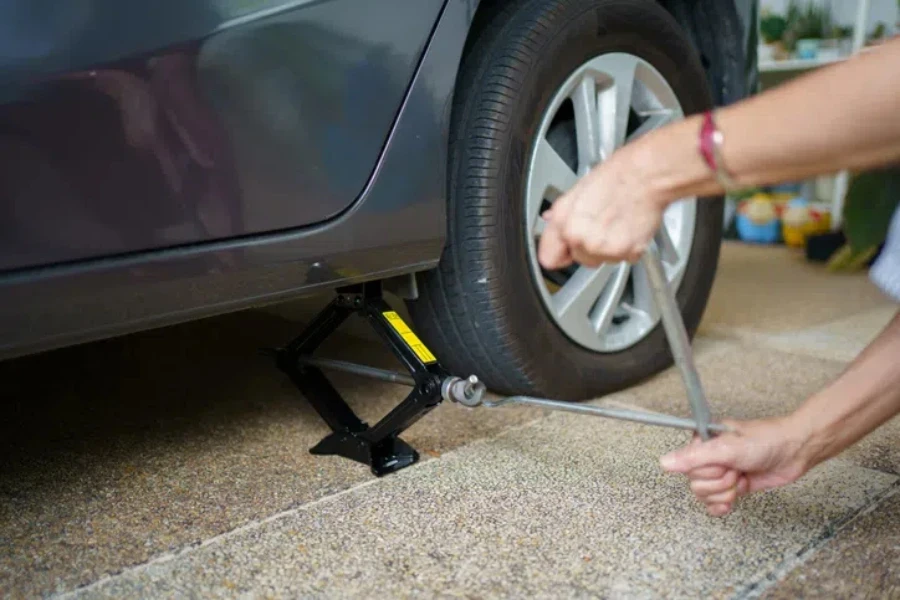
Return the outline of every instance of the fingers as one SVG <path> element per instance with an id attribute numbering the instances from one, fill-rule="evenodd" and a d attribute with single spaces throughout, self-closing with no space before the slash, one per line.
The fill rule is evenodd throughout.
<path id="1" fill-rule="evenodd" d="M 700 444 L 692 444 L 663 456 L 660 460 L 662 468 L 669 472 L 686 473 L 702 467 L 717 466 L 733 467 L 736 456 L 736 450 L 734 446 L 735 437 L 726 434 L 715 438 L 710 441 Z"/>
<path id="2" fill-rule="evenodd" d="M 728 467 L 720 465 L 709 465 L 711 466 L 698 467 L 689 471 L 689 478 L 692 480 L 717 480 L 723 478 L 729 471 Z M 702 439 L 695 433 L 689 445 L 692 446 L 698 446 L 704 443 Z"/>
<path id="3" fill-rule="evenodd" d="M 707 505 L 707 509 L 720 505 L 733 505 L 742 494 L 746 492 L 746 484 L 740 483 L 742 478 L 741 474 L 734 470 L 728 470 L 722 477 L 715 479 L 694 479 L 692 472 L 688 476 L 692 478 L 690 486 L 692 491 L 700 501 Z"/>
<path id="4" fill-rule="evenodd" d="M 541 265 L 546 269 L 555 270 L 565 268 L 573 262 L 573 258 L 569 251 L 568 246 L 564 240 L 559 226 L 553 221 L 548 221 L 544 231 L 540 238 L 538 252 L 538 259 Z"/>
<path id="5" fill-rule="evenodd" d="M 699 497 L 704 498 L 713 497 L 717 495 L 731 490 L 736 491 L 736 485 L 740 474 L 734 470 L 727 470 L 722 477 L 711 479 L 700 479 L 695 477 L 693 471 L 689 475 L 691 482 L 691 490 Z"/>
<path id="6" fill-rule="evenodd" d="M 546 224 L 544 231 L 540 238 L 538 248 L 538 261 L 544 268 L 552 270 L 565 268 L 573 262 L 568 243 L 564 237 L 564 228 L 567 222 L 571 204 L 571 199 L 564 197 L 557 200 L 550 209 L 544 212 L 542 216 Z"/>
<path id="7" fill-rule="evenodd" d="M 721 436 L 705 443 L 695 437 L 688 446 L 665 456 L 660 460 L 665 470 L 672 472 L 683 473 L 689 478 L 691 490 L 698 499 L 705 504 L 708 514 L 719 517 L 729 513 L 739 497 L 747 493 L 749 486 L 746 476 L 732 466 L 735 453 L 732 441 L 726 436 Z"/>
<path id="8" fill-rule="evenodd" d="M 595 267 L 605 262 L 616 262 L 620 261 L 637 262 L 646 249 L 646 244 L 641 240 L 652 235 L 652 231 L 646 236 L 643 231 L 637 231 L 635 223 L 606 222 L 591 215 L 581 213 L 575 209 L 562 230 L 563 240 L 567 245 L 574 260 L 585 266 Z"/>
<path id="9" fill-rule="evenodd" d="M 706 505 L 709 514 L 719 516 L 729 513 L 740 497 L 757 491 L 785 485 L 799 477 L 803 472 L 803 466 L 791 465 L 791 449 L 785 445 L 790 441 L 790 427 L 778 420 L 739 422 L 733 421 L 725 422 L 734 430 L 705 442 L 696 439 L 688 445 L 661 458 L 661 465 L 666 471 L 685 474 L 690 482 L 691 489 L 698 499 Z"/>
<path id="10" fill-rule="evenodd" d="M 723 503 L 719 504 L 707 505 L 707 512 L 711 515 L 716 517 L 720 517 L 725 515 L 731 512 L 733 504 L 728 503 Z"/>
<path id="11" fill-rule="evenodd" d="M 700 498 L 702 502 L 708 506 L 712 506 L 718 504 L 733 504 L 738 499 L 739 495 L 736 487 L 733 487 L 718 493 L 713 494 Z"/>
<path id="12" fill-rule="evenodd" d="M 691 480 L 717 480 L 725 476 L 729 469 L 723 466 L 715 465 L 716 466 L 701 467 L 690 471 L 688 474 Z"/>
<path id="13" fill-rule="evenodd" d="M 561 197 L 542 216 L 547 224 L 539 242 L 538 260 L 545 269 L 560 269 L 574 262 L 587 267 L 596 267 L 603 263 L 625 261 L 634 263 L 638 261 L 646 250 L 661 218 L 654 210 L 648 211 L 635 207 L 624 208 L 585 200 L 584 194 L 576 190 Z"/>

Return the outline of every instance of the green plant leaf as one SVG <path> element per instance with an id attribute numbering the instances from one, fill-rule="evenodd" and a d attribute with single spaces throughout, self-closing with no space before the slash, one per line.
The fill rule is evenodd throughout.
<path id="1" fill-rule="evenodd" d="M 808 1 L 791 0 L 786 13 L 787 30 L 785 34 L 785 40 L 792 48 L 797 39 L 822 39 L 828 36 L 832 29 L 832 20 L 830 10 L 825 6 L 820 6 L 813 2 Z"/>
<path id="2" fill-rule="evenodd" d="M 861 173 L 852 178 L 846 195 L 843 216 L 843 229 L 849 245 L 858 252 L 880 245 L 885 240 L 892 216 L 900 203 L 900 168 L 892 168 Z"/>
<path id="3" fill-rule="evenodd" d="M 781 40 L 783 37 L 788 25 L 786 19 L 779 15 L 767 15 L 760 20 L 760 32 L 763 38 L 766 43 L 773 43 Z"/>
<path id="4" fill-rule="evenodd" d="M 830 272 L 853 272 L 861 270 L 865 267 L 878 251 L 878 247 L 872 247 L 862 250 L 855 250 L 849 244 L 845 244 L 832 255 L 828 261 L 825 269 Z"/>

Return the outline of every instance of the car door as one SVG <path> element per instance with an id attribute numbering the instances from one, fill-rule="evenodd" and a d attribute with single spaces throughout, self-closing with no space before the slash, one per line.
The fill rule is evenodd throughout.
<path id="1" fill-rule="evenodd" d="M 0 5 L 0 271 L 89 260 L 309 226 L 332 218 L 353 205 L 372 173 L 445 0 L 168 0 L 160 2 L 123 2 L 119 0 L 11 0 Z"/>

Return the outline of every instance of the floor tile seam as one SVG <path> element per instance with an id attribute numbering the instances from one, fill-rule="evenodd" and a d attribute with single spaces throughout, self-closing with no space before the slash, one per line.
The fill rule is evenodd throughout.
<path id="1" fill-rule="evenodd" d="M 370 479 L 344 489 L 278 512 L 263 518 L 250 520 L 238 526 L 205 539 L 187 544 L 177 549 L 157 555 L 143 562 L 128 566 L 116 572 L 107 574 L 93 581 L 52 596 L 59 599 L 73 598 L 78 594 L 93 590 L 118 579 L 141 573 L 155 566 L 183 558 L 209 546 L 214 545 L 246 532 L 253 531 L 273 522 L 290 517 L 380 483 L 388 486 L 391 476 Z M 493 442 L 517 431 L 534 425 L 549 418 L 553 414 L 548 412 L 536 418 L 507 429 L 494 436 L 478 439 L 466 444 L 461 445 L 436 457 L 430 457 L 404 469 L 402 476 L 443 460 L 452 458 L 466 450 Z"/>
<path id="2" fill-rule="evenodd" d="M 825 547 L 841 533 L 863 518 L 876 510 L 894 495 L 900 493 L 900 478 L 893 474 L 894 480 L 888 487 L 877 494 L 868 502 L 827 525 L 820 534 L 792 555 L 787 557 L 772 569 L 766 572 L 740 589 L 731 600 L 748 600 L 760 598 L 768 591 L 774 587 L 791 573 L 813 558 L 819 550 Z M 881 474 L 885 472 L 863 467 L 859 468 Z"/>

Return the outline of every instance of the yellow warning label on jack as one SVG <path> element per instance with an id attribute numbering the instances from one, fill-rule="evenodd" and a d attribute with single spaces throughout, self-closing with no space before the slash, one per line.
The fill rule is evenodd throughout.
<path id="1" fill-rule="evenodd" d="M 437 359 L 427 347 L 415 334 L 402 319 L 399 314 L 393 311 L 386 311 L 383 314 L 392 328 L 396 331 L 417 357 L 425 364 L 436 363 Z"/>

